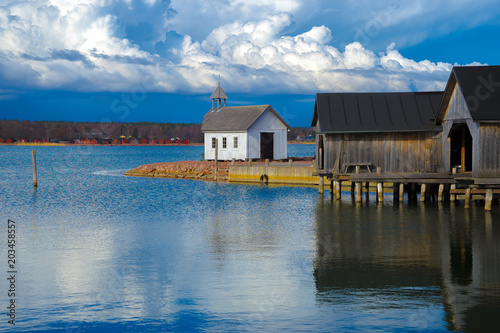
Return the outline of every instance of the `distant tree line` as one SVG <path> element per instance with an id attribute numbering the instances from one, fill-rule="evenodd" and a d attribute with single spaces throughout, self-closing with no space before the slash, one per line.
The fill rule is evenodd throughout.
<path id="1" fill-rule="evenodd" d="M 176 138 L 187 139 L 195 143 L 203 143 L 203 134 L 201 131 L 201 124 L 187 123 L 162 123 L 146 122 L 130 123 L 108 122 L 83 122 L 49 121 L 7 120 L 0 120 L 0 137 L 5 138 L 12 138 L 18 140 L 23 138 L 28 139 L 64 140 L 86 139 L 84 138 L 97 139 L 118 138 L 124 136 L 128 138 L 159 138 L 163 139 Z M 308 127 L 294 127 L 288 133 L 288 140 L 294 140 L 300 135 L 309 136 L 314 134 L 313 129 Z"/>
<path id="2" fill-rule="evenodd" d="M 5 120 L 0 120 L 0 137 L 7 138 L 13 138 L 17 140 L 22 138 L 31 139 L 38 138 L 36 139 L 70 140 L 92 138 L 100 139 L 125 137 L 130 138 L 159 138 L 163 139 L 174 138 L 188 139 L 192 142 L 203 142 L 203 135 L 201 131 L 201 124 L 181 123 L 156 123 L 150 122 L 128 123 L 106 122 L 107 123 L 95 122 L 81 122 L 49 121 Z"/>

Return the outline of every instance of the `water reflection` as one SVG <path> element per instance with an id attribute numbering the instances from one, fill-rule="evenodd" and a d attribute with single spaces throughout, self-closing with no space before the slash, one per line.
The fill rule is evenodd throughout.
<path id="1" fill-rule="evenodd" d="M 471 332 L 479 332 L 500 327 L 500 249 L 500 226 L 494 222 L 499 220 L 499 212 L 486 212 L 479 206 L 466 211 L 461 205 L 437 203 L 412 203 L 378 206 L 363 203 L 355 205 L 341 201 L 318 200 L 315 213 L 316 235 L 316 253 L 314 261 L 314 275 L 318 302 L 323 303 L 339 302 L 362 309 L 368 313 L 373 310 L 384 312 L 379 318 L 396 328 L 436 329 L 441 328 Z M 406 315 L 398 323 L 392 312 Z"/>

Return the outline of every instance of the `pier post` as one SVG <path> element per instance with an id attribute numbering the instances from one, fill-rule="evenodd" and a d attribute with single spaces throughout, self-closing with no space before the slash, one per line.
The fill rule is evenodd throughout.
<path id="1" fill-rule="evenodd" d="M 293 165 L 293 159 L 290 159 L 288 160 L 289 166 L 290 167 L 294 166 Z"/>
<path id="2" fill-rule="evenodd" d="M 377 183 L 377 198 L 378 202 L 383 202 L 383 183 Z"/>
<path id="3" fill-rule="evenodd" d="M 487 211 L 491 211 L 493 196 L 493 189 L 488 189 L 486 190 L 485 205 L 485 210 Z"/>
<path id="4" fill-rule="evenodd" d="M 35 148 L 32 152 L 32 156 L 33 172 L 33 177 L 34 187 L 36 187 L 38 186 L 37 181 L 37 175 L 36 158 L 36 152 Z"/>
<path id="5" fill-rule="evenodd" d="M 235 158 L 233 158 L 232 157 L 231 166 L 235 166 Z"/>
<path id="6" fill-rule="evenodd" d="M 252 166 L 252 158 L 249 158 L 248 162 L 248 166 Z"/>
<path id="7" fill-rule="evenodd" d="M 356 202 L 361 202 L 362 200 L 362 183 L 360 182 L 356 182 L 355 186 L 356 194 Z M 359 174 L 360 172 L 360 167 L 358 166 L 356 166 L 356 174 Z"/>
<path id="8" fill-rule="evenodd" d="M 450 189 L 450 202 L 455 202 L 456 198 L 456 195 L 453 193 L 451 192 L 454 191 L 456 188 L 456 184 L 451 184 Z"/>
<path id="9" fill-rule="evenodd" d="M 330 182 L 330 192 L 331 198 L 333 201 L 334 195 L 334 183 L 333 178 Z"/>
<path id="10" fill-rule="evenodd" d="M 426 184 L 421 184 L 421 188 L 420 201 L 423 202 L 425 201 L 426 191 Z"/>
<path id="11" fill-rule="evenodd" d="M 218 161 L 218 138 L 216 138 L 215 143 L 215 155 L 214 176 L 214 180 L 217 181 L 217 177 Z"/>
<path id="12" fill-rule="evenodd" d="M 399 186 L 399 201 L 402 202 L 404 201 L 404 183 L 400 183 Z"/>
<path id="13" fill-rule="evenodd" d="M 471 190 L 471 189 L 469 186 L 466 190 L 465 197 L 465 201 L 464 208 L 468 209 L 469 207 L 470 209 Z"/>
<path id="14" fill-rule="evenodd" d="M 265 165 L 266 167 L 269 166 L 269 159 L 265 159 Z"/>
<path id="15" fill-rule="evenodd" d="M 325 177 L 321 176 L 319 178 L 319 187 L 318 189 L 320 194 L 324 194 L 324 178 Z"/>
<path id="16" fill-rule="evenodd" d="M 443 194 L 445 186 L 444 184 L 440 184 L 439 186 L 438 193 L 438 202 L 444 201 L 443 200 Z"/>
<path id="17" fill-rule="evenodd" d="M 340 181 L 336 181 L 335 184 L 335 194 L 336 200 L 340 200 L 341 198 L 341 183 Z"/>
<path id="18" fill-rule="evenodd" d="M 377 183 L 377 201 L 379 202 L 383 202 L 383 183 L 379 183 L 381 182 Z M 376 170 L 377 174 L 381 174 L 382 170 L 381 167 L 377 167 Z"/>

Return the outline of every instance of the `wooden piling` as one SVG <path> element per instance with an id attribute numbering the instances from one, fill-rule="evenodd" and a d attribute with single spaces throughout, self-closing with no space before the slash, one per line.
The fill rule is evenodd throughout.
<path id="1" fill-rule="evenodd" d="M 383 183 L 377 183 L 377 198 L 378 202 L 383 202 Z"/>
<path id="2" fill-rule="evenodd" d="M 217 181 L 218 165 L 218 138 L 216 138 L 215 141 L 215 156 L 214 161 L 215 159 L 214 172 L 214 181 Z"/>
<path id="3" fill-rule="evenodd" d="M 248 161 L 248 166 L 252 166 L 252 158 L 249 158 Z"/>
<path id="4" fill-rule="evenodd" d="M 491 211 L 493 196 L 493 189 L 488 189 L 486 190 L 485 205 L 485 210 L 487 211 Z"/>
<path id="5" fill-rule="evenodd" d="M 330 182 L 330 192 L 331 198 L 333 201 L 334 195 L 334 182 L 332 179 Z"/>
<path id="6" fill-rule="evenodd" d="M 340 200 L 341 198 L 341 183 L 340 181 L 336 181 L 335 184 L 335 194 L 336 200 Z"/>
<path id="7" fill-rule="evenodd" d="M 266 167 L 269 166 L 270 160 L 269 159 L 265 159 L 265 165 Z"/>
<path id="8" fill-rule="evenodd" d="M 452 193 L 456 188 L 456 184 L 451 184 L 450 189 L 450 202 L 455 202 L 456 198 L 456 195 Z"/>
<path id="9" fill-rule="evenodd" d="M 468 209 L 469 207 L 470 209 L 471 190 L 471 189 L 469 186 L 466 190 L 465 197 L 465 201 L 464 208 Z"/>
<path id="10" fill-rule="evenodd" d="M 235 166 L 235 158 L 233 158 L 232 157 L 231 166 Z"/>
<path id="11" fill-rule="evenodd" d="M 33 175 L 34 187 L 36 187 L 38 186 L 37 179 L 37 175 L 36 158 L 36 152 L 34 149 L 32 152 L 32 157 Z"/>
<path id="12" fill-rule="evenodd" d="M 288 160 L 289 166 L 290 167 L 294 166 L 293 165 L 293 159 L 290 159 Z"/>
<path id="13" fill-rule="evenodd" d="M 325 177 L 321 176 L 319 178 L 319 186 L 318 190 L 320 194 L 324 194 L 324 178 Z"/>
<path id="14" fill-rule="evenodd" d="M 442 202 L 443 200 L 443 195 L 445 187 L 444 183 L 439 185 L 438 194 L 438 202 Z"/>
<path id="15" fill-rule="evenodd" d="M 402 184 L 399 184 L 399 201 L 402 202 L 404 201 L 404 183 L 400 183 Z"/>
<path id="16" fill-rule="evenodd" d="M 425 201 L 426 193 L 426 184 L 421 184 L 421 188 L 420 201 L 423 202 Z"/>

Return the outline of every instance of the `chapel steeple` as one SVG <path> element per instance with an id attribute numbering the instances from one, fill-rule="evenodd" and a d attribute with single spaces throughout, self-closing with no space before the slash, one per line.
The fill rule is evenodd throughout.
<path id="1" fill-rule="evenodd" d="M 212 110 L 217 109 L 219 109 L 223 107 L 226 107 L 226 101 L 228 97 L 220 85 L 220 74 L 219 76 L 218 85 L 214 92 L 213 93 L 210 98 L 212 99 Z M 222 100 L 224 100 L 224 104 L 222 107 Z"/>

